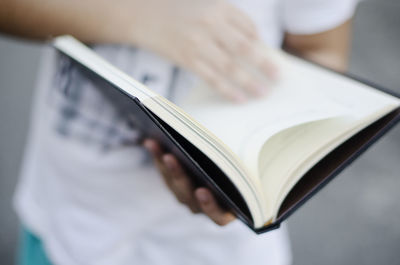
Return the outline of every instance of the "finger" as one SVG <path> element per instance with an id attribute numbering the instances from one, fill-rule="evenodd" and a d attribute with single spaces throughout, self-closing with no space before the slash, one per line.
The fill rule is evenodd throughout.
<path id="1" fill-rule="evenodd" d="M 230 53 L 233 58 L 237 58 L 244 62 L 253 69 L 271 80 L 275 80 L 277 76 L 277 72 L 276 68 L 269 58 L 268 56 L 266 47 L 259 41 L 252 40 L 248 38 L 243 34 L 231 25 L 227 24 L 222 24 L 220 29 L 224 34 L 214 34 L 215 41 Z M 268 86 L 268 82 L 264 82 L 263 86 Z"/>
<path id="2" fill-rule="evenodd" d="M 228 97 L 238 97 L 234 99 L 239 102 L 240 102 L 247 97 L 245 92 L 255 95 L 264 95 L 268 89 L 257 75 L 248 71 L 249 69 L 242 64 L 239 64 L 237 60 L 231 59 L 221 62 L 218 61 L 218 56 L 213 57 L 208 54 L 207 58 L 203 58 L 205 64 L 201 66 L 199 61 L 197 66 L 200 72 L 203 72 L 203 76 L 209 75 L 209 79 L 205 79 L 212 87 L 217 89 L 224 95 Z"/>
<path id="3" fill-rule="evenodd" d="M 255 44 L 254 43 L 254 48 L 244 57 L 244 61 L 245 61 L 249 64 L 254 66 L 255 69 L 260 70 L 258 71 L 269 79 L 269 81 L 273 81 L 277 80 L 278 76 L 278 69 L 271 59 L 268 55 L 268 50 L 266 46 L 260 42 Z"/>
<path id="4" fill-rule="evenodd" d="M 215 73 L 216 70 L 218 74 L 225 76 L 230 75 L 232 71 L 235 66 L 235 62 L 230 55 L 230 54 L 223 50 L 217 43 L 211 41 L 205 45 L 198 55 L 200 59 L 204 61 L 209 67 Z"/>
<path id="5" fill-rule="evenodd" d="M 215 40 L 224 50 L 228 51 L 231 55 L 236 56 L 243 56 L 249 53 L 252 48 L 252 40 L 245 35 L 241 33 L 238 29 L 225 21 L 218 25 L 218 27 L 215 27 L 212 33 Z"/>
<path id="6" fill-rule="evenodd" d="M 262 95 L 268 90 L 268 86 L 263 78 L 255 71 L 254 67 L 246 67 L 245 63 L 233 58 L 216 43 L 212 44 L 212 43 L 205 46 L 204 49 L 201 49 L 202 53 L 198 55 L 208 64 L 218 72 L 225 80 L 230 80 L 226 82 L 229 83 L 234 82 L 234 84 L 239 85 L 238 89 L 244 89 L 257 95 Z M 274 69 L 273 64 L 272 66 L 267 59 L 264 68 L 268 67 L 268 70 L 271 75 Z M 257 59 L 257 63 L 263 64 L 263 61 Z"/>
<path id="7" fill-rule="evenodd" d="M 175 195 L 179 202 L 185 204 L 194 212 L 198 212 L 199 208 L 196 200 L 194 196 L 194 187 L 191 181 L 180 164 L 174 156 L 170 154 L 165 154 L 162 159 L 164 164 L 169 171 L 165 178 L 166 178 L 170 188 Z"/>
<path id="8" fill-rule="evenodd" d="M 229 33 L 224 37 L 220 37 L 216 42 L 223 48 L 224 48 L 231 53 L 231 60 L 234 66 L 229 76 L 233 83 L 240 88 L 251 94 L 260 96 L 265 94 L 268 90 L 269 82 L 268 84 L 268 79 L 262 77 L 265 73 L 261 74 L 269 64 L 268 61 L 264 63 L 263 57 L 258 57 L 255 54 L 257 53 L 256 48 L 257 45 L 244 38 L 242 34 L 239 34 L 233 30 L 231 30 L 230 36 Z M 268 76 L 270 70 L 268 67 Z M 230 32 L 227 29 L 225 32 Z"/>
<path id="9" fill-rule="evenodd" d="M 242 64 L 236 64 L 231 73 L 231 80 L 234 84 L 250 94 L 260 96 L 265 95 L 268 90 L 268 85 L 264 82 L 262 82 L 255 72 L 250 72 L 250 68 L 245 66 Z"/>
<path id="10" fill-rule="evenodd" d="M 258 34 L 257 29 L 254 23 L 249 17 L 249 16 L 239 9 L 232 5 L 227 10 L 228 21 L 250 39 L 252 40 L 256 40 L 259 38 Z"/>
<path id="11" fill-rule="evenodd" d="M 146 139 L 143 144 L 149 151 L 152 155 L 154 159 L 156 165 L 160 172 L 163 179 L 169 188 L 175 195 L 179 201 L 187 205 L 194 214 L 200 212 L 200 209 L 194 197 L 193 192 L 193 187 L 190 181 L 186 175 L 183 169 L 173 155 L 169 154 L 163 154 L 161 148 L 155 140 L 150 139 Z"/>
<path id="12" fill-rule="evenodd" d="M 176 159 L 172 154 L 164 154 L 162 157 L 162 162 L 163 166 L 167 169 L 168 173 L 166 177 L 167 182 L 170 183 L 172 189 L 176 190 L 176 184 L 187 184 L 186 179 L 187 178 L 185 173 L 183 169 L 180 165 L 178 161 Z M 189 186 L 189 184 L 187 188 L 193 188 Z"/>
<path id="13" fill-rule="evenodd" d="M 227 224 L 234 220 L 235 220 L 235 216 L 231 213 L 224 210 L 219 207 L 215 199 L 209 190 L 205 188 L 199 188 L 195 190 L 195 195 L 203 212 L 204 213 L 217 224 L 222 226 Z"/>
<path id="14" fill-rule="evenodd" d="M 256 95 L 263 95 L 267 89 L 260 88 L 263 87 L 262 82 L 258 80 L 258 76 L 254 75 L 250 75 L 243 67 L 243 65 L 239 65 L 237 61 L 229 57 L 227 53 L 221 49 L 218 45 L 208 45 L 205 49 L 207 52 L 201 55 L 204 61 L 213 69 L 215 69 L 214 73 L 219 75 L 221 79 L 221 82 L 225 82 L 229 86 L 233 93 L 237 93 L 243 89 L 248 91 Z"/>
<path id="15" fill-rule="evenodd" d="M 164 164 L 162 160 L 162 157 L 164 153 L 157 141 L 150 139 L 145 139 L 143 143 L 143 145 L 151 154 L 155 165 L 160 172 L 164 180 L 167 182 L 167 179 L 164 177 L 169 174 L 168 170 Z"/>
<path id="16" fill-rule="evenodd" d="M 145 139 L 143 142 L 143 146 L 151 153 L 154 158 L 159 159 L 160 159 L 163 153 L 161 148 L 159 144 L 155 140 L 151 139 Z"/>
<path id="17" fill-rule="evenodd" d="M 214 67 L 214 66 L 207 63 L 202 60 L 199 60 L 194 63 L 193 71 L 201 77 L 202 77 L 205 82 L 213 88 L 217 90 L 220 94 L 229 99 L 236 102 L 240 103 L 246 101 L 247 97 L 242 91 L 234 86 L 228 81 L 225 80 L 218 72 Z"/>

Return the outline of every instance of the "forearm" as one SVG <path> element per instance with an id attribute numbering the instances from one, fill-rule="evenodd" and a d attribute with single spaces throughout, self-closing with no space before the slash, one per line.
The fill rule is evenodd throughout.
<path id="1" fill-rule="evenodd" d="M 86 0 L 71 0 L 67 1 L 59 0 L 2 0 L 0 3 L 0 31 L 5 32 L 7 34 L 38 40 L 44 40 L 56 36 L 66 34 L 70 34 L 85 42 L 108 43 L 122 43 L 131 42 L 130 30 L 127 29 L 130 23 L 128 16 L 121 12 L 123 5 L 128 3 L 128 1 Z"/>
<path id="2" fill-rule="evenodd" d="M 351 19 L 343 24 L 331 30 L 322 33 L 311 35 L 296 35 L 286 34 L 284 48 L 306 59 L 322 65 L 340 72 L 344 72 L 348 69 L 348 64 L 351 40 Z"/>
<path id="3" fill-rule="evenodd" d="M 313 49 L 307 51 L 303 51 L 298 54 L 305 59 L 316 63 L 321 65 L 339 72 L 346 72 L 348 68 L 349 56 L 349 51 L 344 49 L 342 51 L 334 50 L 328 48 L 324 49 L 325 48 Z"/>

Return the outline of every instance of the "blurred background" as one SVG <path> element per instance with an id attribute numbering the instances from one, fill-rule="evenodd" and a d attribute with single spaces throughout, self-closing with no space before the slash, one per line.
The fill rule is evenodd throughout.
<path id="1" fill-rule="evenodd" d="M 294 264 L 400 264 L 400 189 L 400 126 L 393 130 L 384 138 L 291 217 L 288 223 L 292 241 Z M 11 204 L 13 192 L 16 183 L 29 123 L 30 108 L 40 55 L 41 45 L 17 41 L 0 35 L 0 264 L 14 264 L 19 225 Z M 350 72 L 400 93 L 400 0 L 368 0 L 359 4 L 354 23 L 354 33 L 350 67 Z"/>

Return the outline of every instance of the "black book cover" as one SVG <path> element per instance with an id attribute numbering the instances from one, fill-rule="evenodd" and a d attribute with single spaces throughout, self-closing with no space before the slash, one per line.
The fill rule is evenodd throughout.
<path id="1" fill-rule="evenodd" d="M 221 206 L 234 212 L 238 218 L 256 233 L 263 233 L 279 227 L 281 223 L 329 182 L 387 132 L 391 128 L 400 121 L 400 108 L 393 111 L 361 131 L 342 144 L 320 161 L 304 175 L 291 191 L 280 208 L 278 218 L 274 223 L 268 224 L 261 228 L 255 228 L 248 208 L 242 196 L 226 175 L 219 169 L 217 165 L 177 132 L 148 109 L 135 97 L 126 93 L 121 89 L 72 58 L 62 53 L 61 56 L 66 56 L 72 60 L 81 73 L 91 81 L 114 105 L 126 119 L 130 126 L 139 130 L 143 137 L 149 137 L 157 140 L 167 152 L 174 154 L 178 159 L 188 174 L 193 177 L 195 185 L 208 187 L 216 197 Z M 350 77 L 380 90 L 398 97 L 392 93 L 368 82 L 362 81 L 357 78 Z"/>

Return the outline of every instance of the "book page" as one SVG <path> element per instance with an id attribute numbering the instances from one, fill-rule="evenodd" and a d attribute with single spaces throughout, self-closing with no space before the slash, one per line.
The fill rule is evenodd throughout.
<path id="1" fill-rule="evenodd" d="M 344 135 L 353 122 L 350 119 L 343 117 L 341 118 L 334 118 L 302 124 L 285 130 L 275 135 L 266 142 L 262 148 L 259 155 L 259 167 L 260 177 L 267 202 L 269 212 L 265 215 L 273 215 L 278 211 L 281 200 L 298 180 L 302 176 L 299 174 L 295 174 L 298 168 L 307 161 L 309 166 L 318 161 L 310 161 L 311 156 L 321 150 L 331 151 L 327 147 L 329 144 Z"/>
<path id="2" fill-rule="evenodd" d="M 281 71 L 281 80 L 272 87 L 269 94 L 265 97 L 253 100 L 243 105 L 232 103 L 220 97 L 210 88 L 204 85 L 199 85 L 193 89 L 189 98 L 180 104 L 183 109 L 206 127 L 232 149 L 235 154 L 240 157 L 254 178 L 258 178 L 262 183 L 266 205 L 264 215 L 268 216 L 273 215 L 279 206 L 278 203 L 302 175 L 294 173 L 298 167 L 309 168 L 333 148 L 351 136 L 350 132 L 362 124 L 382 116 L 400 104 L 398 99 L 346 77 L 322 68 L 287 54 L 279 54 L 278 59 Z M 314 156 L 318 151 L 320 156 Z"/>
<path id="3" fill-rule="evenodd" d="M 287 128 L 314 121 L 347 115 L 346 109 L 333 101 L 327 100 L 326 96 L 315 89 L 316 85 L 312 79 L 307 80 L 306 84 L 299 84 L 299 80 L 303 79 L 302 74 L 292 70 L 289 66 L 287 69 L 282 69 L 281 80 L 272 86 L 268 94 L 264 97 L 251 100 L 244 104 L 233 103 L 219 96 L 216 91 L 203 84 L 198 84 L 184 102 L 177 103 L 181 108 L 222 140 L 244 162 L 253 177 L 258 177 L 258 154 L 263 144 L 273 135 Z"/>
<path id="4" fill-rule="evenodd" d="M 269 207 L 275 217 L 281 203 L 289 191 L 306 172 L 329 152 L 362 129 L 391 111 L 400 106 L 400 100 L 366 85 L 316 66 L 293 57 L 288 56 L 291 66 L 298 68 L 298 72 L 302 72 L 303 76 L 313 79 L 324 99 L 340 107 L 346 115 L 328 119 L 302 124 L 279 132 L 264 143 L 258 154 L 258 164 L 260 177 L 266 197 L 271 203 Z M 299 79 L 297 84 L 304 85 L 308 81 Z M 255 141 L 252 145 L 259 145 L 262 141 Z"/>

